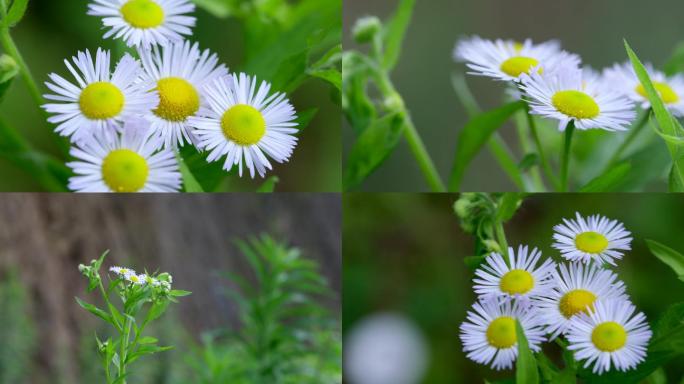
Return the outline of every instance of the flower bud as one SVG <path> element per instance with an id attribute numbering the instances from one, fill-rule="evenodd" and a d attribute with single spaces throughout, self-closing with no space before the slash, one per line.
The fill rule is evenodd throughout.
<path id="1" fill-rule="evenodd" d="M 373 16 L 366 16 L 368 17 L 363 17 L 357 20 L 352 30 L 354 38 L 357 43 L 367 43 L 373 40 L 373 38 L 382 30 L 382 25 L 380 21 L 377 17 Z"/>

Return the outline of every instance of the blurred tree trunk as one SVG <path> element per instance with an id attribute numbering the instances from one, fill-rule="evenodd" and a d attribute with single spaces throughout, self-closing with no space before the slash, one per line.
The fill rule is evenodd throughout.
<path id="1" fill-rule="evenodd" d="M 85 293 L 86 281 L 78 272 L 77 265 L 98 257 L 106 248 L 111 250 L 106 266 L 118 264 L 129 265 L 137 269 L 168 271 L 173 275 L 175 287 L 192 291 L 193 295 L 183 300 L 177 309 L 185 326 L 196 336 L 200 331 L 237 323 L 234 308 L 221 292 L 228 284 L 218 273 L 228 271 L 249 275 L 249 267 L 232 243 L 234 239 L 266 233 L 302 249 L 305 255 L 318 260 L 333 289 L 339 293 L 341 266 L 341 242 L 340 235 L 341 207 L 339 195 L 249 195 L 243 194 L 221 195 L 134 195 L 124 196 L 37 194 L 3 194 L 0 203 L 0 278 L 10 269 L 16 269 L 29 292 L 31 315 L 36 320 L 39 347 L 34 362 L 43 379 L 53 383 L 58 376 L 68 383 L 78 383 L 78 350 L 81 336 L 85 329 L 93 329 L 96 320 L 76 305 L 74 295 L 96 302 L 96 296 Z M 339 309 L 339 298 L 329 304 Z"/>

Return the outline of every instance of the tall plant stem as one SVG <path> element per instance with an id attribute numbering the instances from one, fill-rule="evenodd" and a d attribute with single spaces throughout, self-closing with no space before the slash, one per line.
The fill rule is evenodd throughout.
<path id="1" fill-rule="evenodd" d="M 570 159 L 570 151 L 572 142 L 572 138 L 575 128 L 574 121 L 570 121 L 567 126 L 565 132 L 562 155 L 561 160 L 561 177 L 560 192 L 567 192 L 568 188 L 568 174 Z"/>
<path id="2" fill-rule="evenodd" d="M 495 224 L 495 232 L 499 245 L 504 256 L 506 256 L 506 260 L 508 260 L 508 245 L 505 233 L 503 226 L 503 223 L 499 220 L 497 220 Z"/>
<path id="3" fill-rule="evenodd" d="M 643 114 L 635 125 L 630 131 L 628 135 L 615 152 L 611 157 L 607 164 L 606 168 L 610 168 L 618 162 L 621 156 L 624 152 L 631 144 L 636 138 L 642 130 L 646 125 L 651 114 L 651 110 L 649 107 Z"/>
<path id="4" fill-rule="evenodd" d="M 558 181 L 555 176 L 546 155 L 537 130 L 536 123 L 530 111 L 529 105 L 526 105 L 526 115 L 530 132 L 533 138 L 540 161 L 541 165 L 548 180 L 557 190 L 558 188 Z"/>

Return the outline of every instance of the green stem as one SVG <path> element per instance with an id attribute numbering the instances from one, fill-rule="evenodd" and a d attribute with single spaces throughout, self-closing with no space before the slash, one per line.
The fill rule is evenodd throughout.
<path id="1" fill-rule="evenodd" d="M 503 255 L 507 258 L 505 259 L 508 260 L 508 245 L 504 229 L 503 224 L 501 221 L 497 220 L 495 223 L 495 234 L 497 238 L 497 241 L 502 250 Z"/>
<path id="2" fill-rule="evenodd" d="M 499 165 L 509 177 L 512 182 L 516 185 L 516 187 L 522 191 L 528 191 L 529 189 L 522 177 L 522 176 L 514 159 L 512 152 L 504 140 L 498 133 L 494 132 L 487 144 L 490 151 L 499 164 Z"/>
<path id="3" fill-rule="evenodd" d="M 539 136 L 534 118 L 530 112 L 529 105 L 526 105 L 526 114 L 529 128 L 533 138 L 542 167 L 547 178 L 550 183 L 558 189 L 558 182 L 549 163 L 544 150 Z"/>
<path id="4" fill-rule="evenodd" d="M 31 73 L 29 68 L 18 49 L 11 36 L 8 28 L 3 28 L 0 32 L 0 42 L 5 52 L 15 60 L 19 66 L 22 77 L 28 88 L 32 98 L 39 108 L 45 103 L 38 86 Z"/>
<path id="5" fill-rule="evenodd" d="M 130 330 L 130 320 L 126 317 L 124 324 L 123 330 L 123 334 L 121 336 L 120 346 L 119 361 L 119 373 L 118 377 L 120 378 L 125 377 L 126 371 L 126 357 L 128 345 L 128 341 Z M 127 383 L 124 378 L 121 382 L 123 384 Z"/>
<path id="6" fill-rule="evenodd" d="M 570 151 L 572 142 L 572 138 L 575 128 L 574 121 L 571 120 L 566 128 L 565 132 L 562 155 L 561 160 L 561 177 L 560 192 L 567 192 L 568 188 L 568 174 L 570 159 Z"/>
<path id="7" fill-rule="evenodd" d="M 630 131 L 628 135 L 615 152 L 611 157 L 606 166 L 606 170 L 614 165 L 619 161 L 621 156 L 630 145 L 634 141 L 638 135 L 646 125 L 649 119 L 651 113 L 651 109 L 649 107 L 644 113 L 633 128 Z"/>
<path id="8" fill-rule="evenodd" d="M 514 116 L 514 121 L 518 138 L 519 144 L 523 154 L 527 154 L 532 153 L 533 150 L 530 141 L 528 133 L 527 135 L 528 128 L 526 124 L 527 122 L 527 113 L 523 112 L 522 114 L 518 113 Z M 546 192 L 546 187 L 542 179 L 539 166 L 535 165 L 528 170 L 529 178 L 533 186 L 533 192 Z"/>

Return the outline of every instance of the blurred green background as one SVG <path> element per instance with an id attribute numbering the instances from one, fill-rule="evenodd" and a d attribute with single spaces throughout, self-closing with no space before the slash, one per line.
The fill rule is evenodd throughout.
<path id="1" fill-rule="evenodd" d="M 485 378 L 492 379 L 510 377 L 512 371 L 496 373 L 467 359 L 462 352 L 459 336 L 459 327 L 475 298 L 472 288 L 473 273 L 463 264 L 463 257 L 473 255 L 474 240 L 462 231 L 451 207 L 458 195 L 414 194 L 372 194 L 350 193 L 343 198 L 343 329 L 345 335 L 364 317 L 373 313 L 391 311 L 402 313 L 414 321 L 426 337 L 431 357 L 424 383 L 479 383 Z M 583 215 L 599 214 L 622 221 L 634 238 L 632 249 L 618 265 L 616 272 L 626 284 L 628 292 L 636 306 L 645 313 L 650 323 L 654 323 L 667 306 L 684 299 L 684 285 L 671 269 L 650 254 L 643 240 L 652 239 L 684 252 L 684 198 L 676 195 L 656 194 L 538 194 L 525 199 L 522 206 L 505 228 L 510 246 L 524 244 L 540 248 L 543 254 L 559 261 L 558 252 L 551 249 L 553 226 L 578 212 Z M 679 383 L 684 377 L 684 358 L 666 365 L 668 383 Z M 558 350 L 555 345 L 545 344 L 544 349 L 557 358 Z"/>
<path id="2" fill-rule="evenodd" d="M 12 31 L 12 35 L 43 92 L 48 91 L 43 85 L 49 73 L 54 72 L 71 79 L 62 60 L 73 57 L 79 50 L 89 49 L 93 51 L 100 47 L 115 50 L 117 41 L 110 39 L 104 40 L 101 18 L 86 15 L 88 0 L 30 0 L 26 17 Z M 294 106 L 300 112 L 313 108 L 319 108 L 318 114 L 305 131 L 299 135 L 300 141 L 289 163 L 274 165 L 275 170 L 269 175 L 278 175 L 280 182 L 275 190 L 282 191 L 339 191 L 341 182 L 340 167 L 341 149 L 340 130 L 340 109 L 330 85 L 320 80 L 309 79 L 290 96 Z M 215 52 L 231 71 L 240 71 L 244 62 L 244 26 L 241 20 L 233 17 L 220 19 L 199 8 L 193 13 L 197 18 L 197 24 L 190 39 L 199 42 L 201 49 L 208 48 Z M 45 122 L 23 83 L 18 79 L 13 83 L 0 108 L 0 114 L 6 122 L 39 148 L 54 154 L 54 142 L 50 132 L 54 127 Z M 39 188 L 27 174 L 9 164 L 5 159 L 0 159 L 0 191 L 33 191 Z M 238 190 L 254 190 L 263 180 L 250 181 L 248 177 L 239 181 L 237 176 L 230 178 L 231 182 L 223 185 L 223 189 Z M 335 0 L 325 2 L 325 7 L 340 6 Z M 246 3 L 253 0 L 240 0 Z"/>
<path id="3" fill-rule="evenodd" d="M 457 135 L 468 119 L 451 86 L 451 75 L 455 72 L 463 73 L 465 67 L 452 61 L 452 52 L 456 41 L 460 36 L 477 34 L 486 38 L 532 39 L 536 41 L 559 39 L 566 50 L 580 54 L 584 62 L 596 68 L 601 68 L 627 59 L 621 39 L 626 38 L 642 59 L 661 66 L 677 44 L 684 39 L 684 24 L 681 20 L 684 10 L 684 2 L 676 0 L 603 0 L 545 1 L 523 0 L 510 2 L 491 0 L 417 0 L 413 20 L 408 31 L 399 65 L 393 76 L 395 84 L 407 103 L 417 127 L 443 178 L 448 176 L 452 165 Z M 384 164 L 361 187 L 370 191 L 426 191 L 427 187 L 406 144 L 404 141 Z M 471 165 L 462 184 L 463 191 L 491 191 L 512 190 L 513 186 L 485 149 Z M 344 27 L 344 42 L 347 48 L 355 46 L 351 38 L 350 30 L 355 20 L 363 15 L 376 15 L 385 19 L 397 5 L 397 0 L 345 0 L 343 13 Z M 468 83 L 483 108 L 491 108 L 502 104 L 503 86 L 488 79 L 468 76 Z M 516 142 L 513 126 L 509 123 L 499 131 L 512 146 Z M 345 126 L 343 142 L 346 154 L 353 141 L 353 131 Z M 542 134 L 557 135 L 554 130 L 544 127 Z"/>

